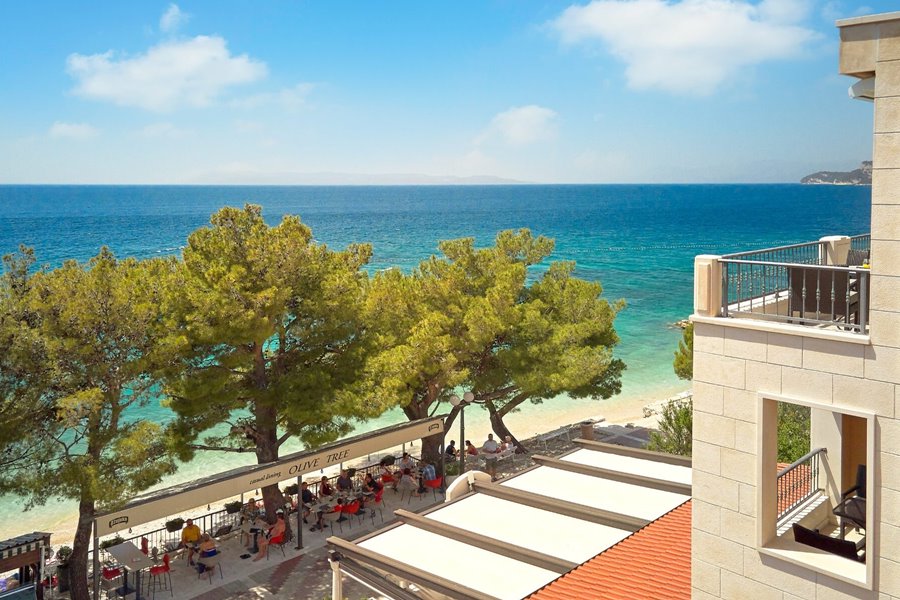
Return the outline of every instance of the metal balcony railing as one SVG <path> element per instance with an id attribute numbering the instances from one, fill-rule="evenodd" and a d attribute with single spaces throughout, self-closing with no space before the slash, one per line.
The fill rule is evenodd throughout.
<path id="1" fill-rule="evenodd" d="M 822 455 L 827 455 L 827 450 L 823 448 L 816 448 L 780 471 L 777 476 L 776 488 L 777 492 L 777 504 L 778 510 L 777 519 L 781 520 L 785 515 L 823 489 L 819 485 L 820 462 Z"/>
<path id="2" fill-rule="evenodd" d="M 867 329 L 869 303 L 870 273 L 866 265 L 868 260 L 870 235 L 852 237 L 846 265 L 827 265 L 826 242 L 813 242 L 727 255 L 720 259 L 722 266 L 722 315 L 785 322 L 812 326 L 833 327 L 857 333 L 865 333 Z"/>

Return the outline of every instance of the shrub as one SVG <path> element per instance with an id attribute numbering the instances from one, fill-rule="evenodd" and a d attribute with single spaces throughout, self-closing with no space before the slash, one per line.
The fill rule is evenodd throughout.
<path id="1" fill-rule="evenodd" d="M 181 530 L 184 524 L 184 519 L 179 517 L 166 522 L 165 527 L 168 532 L 176 532 Z"/>

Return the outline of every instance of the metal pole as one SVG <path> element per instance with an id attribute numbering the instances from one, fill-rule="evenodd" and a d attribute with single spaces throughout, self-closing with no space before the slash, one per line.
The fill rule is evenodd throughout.
<path id="1" fill-rule="evenodd" d="M 93 552 L 93 596 L 94 600 L 98 600 L 100 591 L 100 571 L 99 548 L 99 538 L 96 517 L 93 521 L 93 533 L 94 537 Z"/>
<path id="2" fill-rule="evenodd" d="M 461 401 L 460 406 L 460 444 L 459 448 L 460 458 L 460 462 L 459 475 L 462 476 L 465 471 L 465 463 L 467 451 L 467 448 L 465 444 L 465 425 L 464 421 L 465 407 L 466 405 L 464 401 Z"/>
<path id="3" fill-rule="evenodd" d="M 297 520 L 297 545 L 294 550 L 299 550 L 303 549 L 303 509 L 304 511 L 301 489 L 301 476 L 298 474 L 297 481 L 297 493 L 298 497 Z"/>

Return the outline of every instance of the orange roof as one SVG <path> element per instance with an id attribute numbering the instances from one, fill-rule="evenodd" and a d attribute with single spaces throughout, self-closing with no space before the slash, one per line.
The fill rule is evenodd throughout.
<path id="1" fill-rule="evenodd" d="M 691 600 L 691 501 L 687 501 L 605 551 L 529 596 L 529 600 L 595 599 L 624 600 L 644 599 L 675 600 Z"/>

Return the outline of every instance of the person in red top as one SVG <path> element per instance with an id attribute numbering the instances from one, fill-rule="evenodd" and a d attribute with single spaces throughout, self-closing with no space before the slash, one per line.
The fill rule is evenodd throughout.
<path id="1" fill-rule="evenodd" d="M 465 442 L 466 448 L 466 453 L 470 455 L 478 455 L 478 449 L 472 444 L 470 440 L 466 440 Z"/>
<path id="2" fill-rule="evenodd" d="M 280 509 L 277 513 L 277 519 L 274 525 L 269 528 L 267 535 L 262 537 L 259 541 L 259 554 L 252 560 L 258 561 L 266 556 L 266 548 L 273 540 L 277 543 L 281 542 L 286 531 L 286 525 L 284 519 L 284 513 Z"/>

